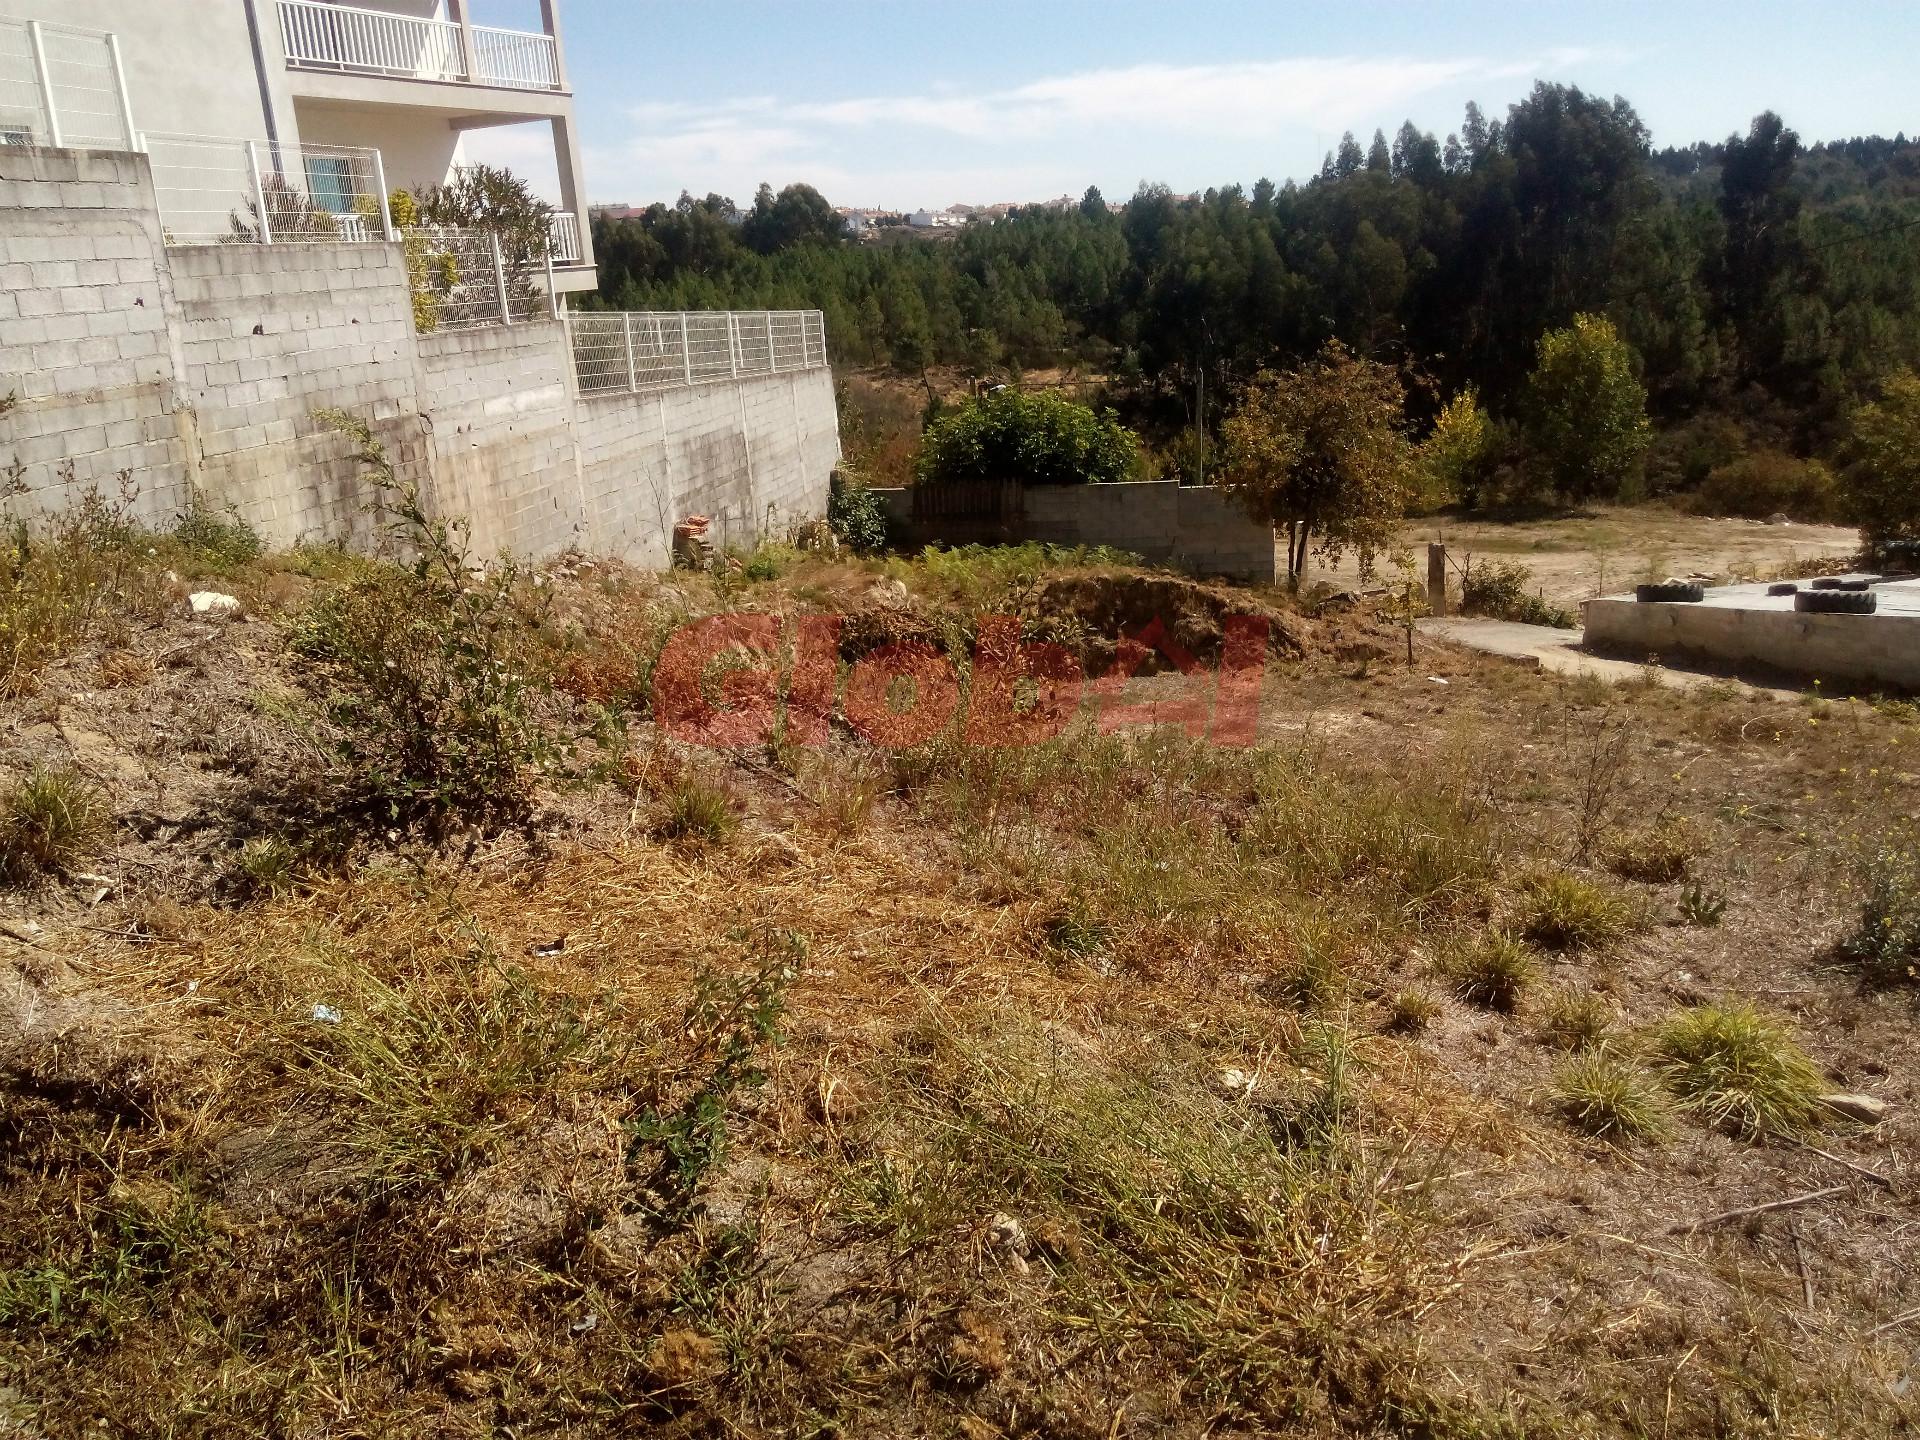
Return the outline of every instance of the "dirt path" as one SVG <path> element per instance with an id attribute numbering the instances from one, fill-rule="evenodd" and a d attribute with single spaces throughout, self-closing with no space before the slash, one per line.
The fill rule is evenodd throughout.
<path id="1" fill-rule="evenodd" d="M 1419 547 L 1435 539 L 1445 542 L 1456 567 L 1469 557 L 1522 562 L 1533 572 L 1534 586 L 1553 601 L 1566 605 L 1601 594 L 1617 592 L 1645 579 L 1697 573 L 1726 576 L 1754 573 L 1821 556 L 1845 556 L 1858 548 L 1858 532 L 1848 527 L 1801 524 L 1770 525 L 1754 521 L 1692 516 L 1657 507 L 1595 509 L 1581 516 L 1509 523 L 1432 516 L 1408 522 L 1402 534 L 1415 547 L 1422 576 L 1426 557 Z M 1355 567 L 1350 556 L 1340 567 L 1310 566 L 1308 578 L 1346 586 L 1355 580 Z"/>

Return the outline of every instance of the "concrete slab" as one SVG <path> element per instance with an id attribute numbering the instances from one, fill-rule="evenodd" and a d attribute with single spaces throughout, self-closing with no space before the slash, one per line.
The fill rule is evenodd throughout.
<path id="1" fill-rule="evenodd" d="M 1647 664 L 1592 653 L 1584 649 L 1584 632 L 1477 617 L 1428 617 L 1415 622 L 1420 633 L 1430 638 L 1448 641 L 1489 654 L 1536 664 L 1541 669 L 1561 674 L 1593 676 L 1614 683 L 1643 678 Z M 1732 676 L 1672 663 L 1655 665 L 1664 681 L 1684 688 L 1729 684 L 1782 698 L 1791 698 L 1799 692 L 1745 682 Z"/>

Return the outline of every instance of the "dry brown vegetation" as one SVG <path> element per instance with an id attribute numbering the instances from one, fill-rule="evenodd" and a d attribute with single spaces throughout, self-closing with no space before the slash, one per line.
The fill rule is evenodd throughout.
<path id="1" fill-rule="evenodd" d="M 111 813 L 76 851 L 0 899 L 0 1434 L 901 1436 L 1898 1436 L 1916 1424 L 1913 1000 L 1898 953 L 1920 933 L 1863 863 L 1912 851 L 1917 728 L 1911 708 L 1561 679 L 1422 642 L 1410 669 L 1397 630 L 1292 614 L 1280 600 L 1037 551 L 855 564 L 773 552 L 746 570 L 658 577 L 573 558 L 526 578 L 500 644 L 535 678 L 529 712 L 548 737 L 530 825 L 417 840 L 353 806 L 328 664 L 295 647 L 315 609 L 370 568 L 327 551 L 227 566 L 245 620 L 196 622 L 147 601 L 66 633 L 1 709 L 4 782 L 74 770 Z M 1154 612 L 1203 654 L 1235 604 L 1275 621 L 1258 744 L 1217 749 L 1163 726 L 999 750 L 947 739 L 889 754 L 836 726 L 828 746 L 699 751 L 660 736 L 646 707 L 652 665 L 675 623 L 719 609 L 847 612 L 847 653 L 906 637 L 966 650 L 983 610 L 1017 614 L 1097 667 Z M 1808 1083 L 1796 1046 L 1822 1088 L 1871 1092 L 1891 1108 L 1873 1130 L 1796 1102 Z M 1886 916 L 1870 973 L 1835 958 L 1867 895 Z M 163 593 L 198 584 L 196 551 L 163 545 L 145 561 Z M 1733 1082 L 1768 1085 L 1769 1109 L 1726 1109 Z M 1176 674 L 1134 681 L 1135 699 L 1179 699 Z M 1692 1223 L 1821 1191 L 1797 1207 Z"/>

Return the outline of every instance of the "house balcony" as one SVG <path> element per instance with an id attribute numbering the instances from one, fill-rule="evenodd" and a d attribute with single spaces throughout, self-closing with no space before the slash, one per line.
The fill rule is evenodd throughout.
<path id="1" fill-rule="evenodd" d="M 379 77 L 404 81 L 563 94 L 565 86 L 558 43 L 554 35 L 464 24 L 460 22 L 308 0 L 278 0 L 283 47 L 289 71 Z"/>

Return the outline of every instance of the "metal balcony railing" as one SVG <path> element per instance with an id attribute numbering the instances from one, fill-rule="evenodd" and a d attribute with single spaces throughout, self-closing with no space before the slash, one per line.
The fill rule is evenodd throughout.
<path id="1" fill-rule="evenodd" d="M 0 144 L 127 150 L 139 148 L 115 36 L 111 33 L 45 23 L 0 18 Z"/>
<path id="2" fill-rule="evenodd" d="M 567 315 L 576 376 L 582 394 L 604 394 L 686 386 L 707 381 L 781 373 L 827 365 L 822 311 L 789 312 L 652 312 L 580 313 Z"/>
<path id="3" fill-rule="evenodd" d="M 552 262 L 557 265 L 578 265 L 582 263 L 581 233 L 578 216 L 571 211 L 554 211 L 550 218 L 550 248 Z"/>
<path id="4" fill-rule="evenodd" d="M 534 90 L 560 90 L 558 51 L 553 37 L 544 34 L 478 26 L 470 27 L 472 55 L 469 61 L 460 23 L 307 0 L 280 0 L 279 7 L 284 54 L 290 67 Z"/>
<path id="5" fill-rule="evenodd" d="M 380 153 L 373 149 L 195 136 L 149 134 L 143 137 L 151 166 L 164 239 L 167 245 L 316 243 L 351 244 L 385 241 L 393 235 Z"/>

